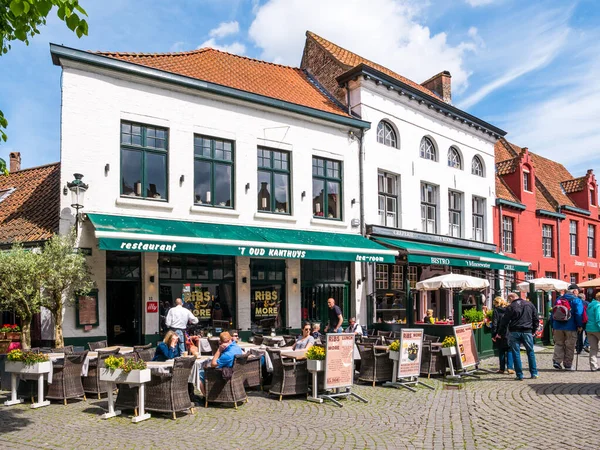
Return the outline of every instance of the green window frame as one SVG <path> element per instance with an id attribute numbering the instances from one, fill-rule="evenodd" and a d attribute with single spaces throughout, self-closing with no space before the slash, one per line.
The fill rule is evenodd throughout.
<path id="1" fill-rule="evenodd" d="M 168 164 L 169 131 L 167 128 L 127 121 L 121 121 L 120 140 L 120 195 L 124 197 L 132 197 L 164 202 L 168 200 L 169 173 Z M 160 192 L 164 190 L 164 195 Z"/>
<path id="2" fill-rule="evenodd" d="M 194 134 L 194 204 L 198 205 L 230 209 L 235 207 L 234 197 L 235 175 L 234 167 L 235 153 L 234 141 L 202 135 Z"/>
<path id="3" fill-rule="evenodd" d="M 341 161 L 322 158 L 313 156 L 312 161 L 313 185 L 313 216 L 318 218 L 343 221 L 343 175 L 342 171 L 343 167 Z"/>
<path id="4" fill-rule="evenodd" d="M 290 153 L 285 151 L 275 150 L 264 147 L 258 147 L 257 154 L 257 162 L 258 166 L 257 175 L 257 208 L 259 212 L 263 212 L 291 215 L 291 162 Z M 281 193 L 281 187 L 285 187 L 285 199 L 278 198 L 278 193 Z"/>

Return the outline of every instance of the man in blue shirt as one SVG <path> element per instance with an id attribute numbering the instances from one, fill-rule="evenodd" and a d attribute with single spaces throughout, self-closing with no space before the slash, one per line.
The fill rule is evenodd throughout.
<path id="1" fill-rule="evenodd" d="M 575 370 L 572 364 L 574 357 L 575 347 L 577 339 L 577 333 L 583 330 L 583 301 L 578 297 L 579 289 L 575 283 L 568 287 L 568 291 L 558 299 L 568 301 L 570 305 L 571 317 L 565 321 L 555 319 L 551 316 L 552 321 L 553 335 L 555 343 L 553 358 L 553 367 L 559 370 L 563 368 L 562 363 L 565 370 Z"/>
<path id="2" fill-rule="evenodd" d="M 220 345 L 210 363 L 210 366 L 216 368 L 233 367 L 234 361 L 236 355 L 242 355 L 242 350 L 232 338 L 229 332 L 225 331 L 219 335 L 220 341 Z M 201 385 L 201 391 L 205 396 L 205 379 L 204 370 L 201 370 L 199 375 L 202 382 Z"/>

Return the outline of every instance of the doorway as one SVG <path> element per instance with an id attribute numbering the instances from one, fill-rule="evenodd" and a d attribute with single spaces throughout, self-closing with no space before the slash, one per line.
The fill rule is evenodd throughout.
<path id="1" fill-rule="evenodd" d="M 129 346 L 142 344 L 141 289 L 141 284 L 139 280 L 135 281 L 107 281 L 107 337 L 109 345 L 127 345 Z"/>

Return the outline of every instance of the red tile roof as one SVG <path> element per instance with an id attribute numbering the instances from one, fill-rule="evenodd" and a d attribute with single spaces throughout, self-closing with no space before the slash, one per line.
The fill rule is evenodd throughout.
<path id="1" fill-rule="evenodd" d="M 347 112 L 335 103 L 313 83 L 302 69 L 275 64 L 232 54 L 209 48 L 203 48 L 195 51 L 172 53 L 155 53 L 149 54 L 137 53 L 95 52 L 100 55 L 220 85 L 327 112 L 348 117 Z"/>
<path id="2" fill-rule="evenodd" d="M 502 161 L 496 163 L 496 171 L 498 175 L 507 175 L 515 172 L 519 164 L 520 158 L 516 157 L 508 160 Z"/>
<path id="3" fill-rule="evenodd" d="M 496 190 L 496 197 L 505 200 L 517 203 L 521 203 L 519 200 L 505 183 L 499 175 L 496 175 L 495 182 Z"/>
<path id="4" fill-rule="evenodd" d="M 338 61 L 345 66 L 348 70 L 361 64 L 363 64 L 381 72 L 428 95 L 437 99 L 441 98 L 437 94 L 421 85 L 387 68 L 358 55 L 333 43 L 310 31 L 306 31 L 306 36 L 311 38 L 334 57 Z"/>
<path id="5" fill-rule="evenodd" d="M 573 193 L 578 192 L 584 189 L 587 185 L 587 177 L 585 176 L 561 182 L 563 188 L 566 193 Z"/>
<path id="6" fill-rule="evenodd" d="M 13 191 L 8 195 L 3 197 L 0 192 L 0 245 L 11 244 L 17 242 L 31 242 L 47 240 L 54 234 L 58 232 L 60 209 L 60 163 L 55 163 L 48 165 L 26 169 L 0 176 L 0 191 Z"/>

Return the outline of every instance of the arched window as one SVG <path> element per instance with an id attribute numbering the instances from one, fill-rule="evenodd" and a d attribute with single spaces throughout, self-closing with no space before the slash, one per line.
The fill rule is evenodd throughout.
<path id="1" fill-rule="evenodd" d="M 454 147 L 450 147 L 448 151 L 448 166 L 453 168 L 462 169 L 462 163 L 460 154 L 458 150 Z"/>
<path id="2" fill-rule="evenodd" d="M 478 156 L 474 156 L 472 161 L 471 170 L 472 174 L 477 176 L 484 177 L 484 168 L 483 163 L 480 157 Z"/>
<path id="3" fill-rule="evenodd" d="M 437 159 L 436 154 L 436 150 L 432 140 L 426 137 L 423 137 L 420 144 L 420 157 L 426 159 L 434 161 L 438 160 Z"/>
<path id="4" fill-rule="evenodd" d="M 391 124 L 385 121 L 381 121 L 378 125 L 377 130 L 377 141 L 387 146 L 397 148 L 397 138 L 396 133 L 394 129 Z"/>

